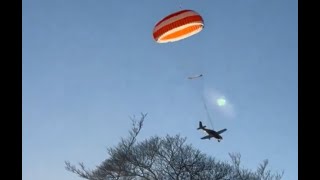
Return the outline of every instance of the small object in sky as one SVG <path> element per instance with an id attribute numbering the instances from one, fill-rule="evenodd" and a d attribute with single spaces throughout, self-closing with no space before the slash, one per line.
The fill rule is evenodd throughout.
<path id="1" fill-rule="evenodd" d="M 202 139 L 207 139 L 211 140 L 209 139 L 213 137 L 215 138 L 219 141 L 218 142 L 223 139 L 221 135 L 219 134 L 221 134 L 227 130 L 228 129 L 223 129 L 219 131 L 211 130 L 212 129 L 207 129 L 206 126 L 203 126 L 201 121 L 199 121 L 199 127 L 196 129 L 200 130 L 200 129 L 206 132 L 208 135 L 201 138 Z"/>
<path id="2" fill-rule="evenodd" d="M 194 79 L 199 78 L 203 76 L 201 73 L 200 75 L 195 76 L 191 76 L 187 78 L 189 79 Z"/>

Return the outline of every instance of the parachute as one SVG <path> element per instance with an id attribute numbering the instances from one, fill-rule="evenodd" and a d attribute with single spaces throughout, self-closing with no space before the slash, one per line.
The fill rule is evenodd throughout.
<path id="1" fill-rule="evenodd" d="M 165 43 L 178 41 L 189 37 L 198 33 L 203 29 L 204 25 L 204 21 L 200 14 L 192 10 L 181 10 L 179 11 L 171 14 L 165 17 L 156 24 L 153 30 L 153 36 L 154 40 L 158 43 Z"/>
<path id="2" fill-rule="evenodd" d="M 198 33 L 204 28 L 204 21 L 201 15 L 193 10 L 185 9 L 186 10 L 181 10 L 168 15 L 156 23 L 153 30 L 153 39 L 158 43 L 166 43 L 179 41 L 185 39 Z M 211 125 L 213 127 L 212 119 L 209 112 L 205 99 L 203 94 L 202 100 L 207 116 L 207 120 Z M 203 74 L 199 74 L 197 75 L 189 76 L 188 79 L 192 81 L 199 81 L 203 82 Z M 202 84 L 203 87 L 203 83 Z"/>

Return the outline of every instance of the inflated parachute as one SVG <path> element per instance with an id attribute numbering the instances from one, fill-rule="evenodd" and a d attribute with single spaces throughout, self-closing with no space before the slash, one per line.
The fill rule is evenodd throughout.
<path id="1" fill-rule="evenodd" d="M 156 42 L 161 43 L 173 42 L 181 40 L 196 34 L 200 32 L 203 28 L 204 26 L 204 22 L 202 17 L 196 12 L 192 10 L 183 10 L 176 12 L 169 15 L 164 18 L 158 22 L 155 26 L 153 30 L 153 36 Z"/>

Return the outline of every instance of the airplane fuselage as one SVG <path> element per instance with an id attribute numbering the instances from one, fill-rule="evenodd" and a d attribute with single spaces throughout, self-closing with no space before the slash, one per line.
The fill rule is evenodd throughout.
<path id="1" fill-rule="evenodd" d="M 217 133 L 217 132 L 213 130 L 207 129 L 204 128 L 203 130 L 209 135 L 219 140 L 222 139 L 222 136 Z"/>

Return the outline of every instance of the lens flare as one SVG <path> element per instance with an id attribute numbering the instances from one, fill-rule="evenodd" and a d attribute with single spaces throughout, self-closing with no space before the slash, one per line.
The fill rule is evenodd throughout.
<path id="1" fill-rule="evenodd" d="M 221 98 L 217 99 L 217 102 L 218 106 L 224 106 L 226 104 L 226 100 L 224 98 Z"/>

